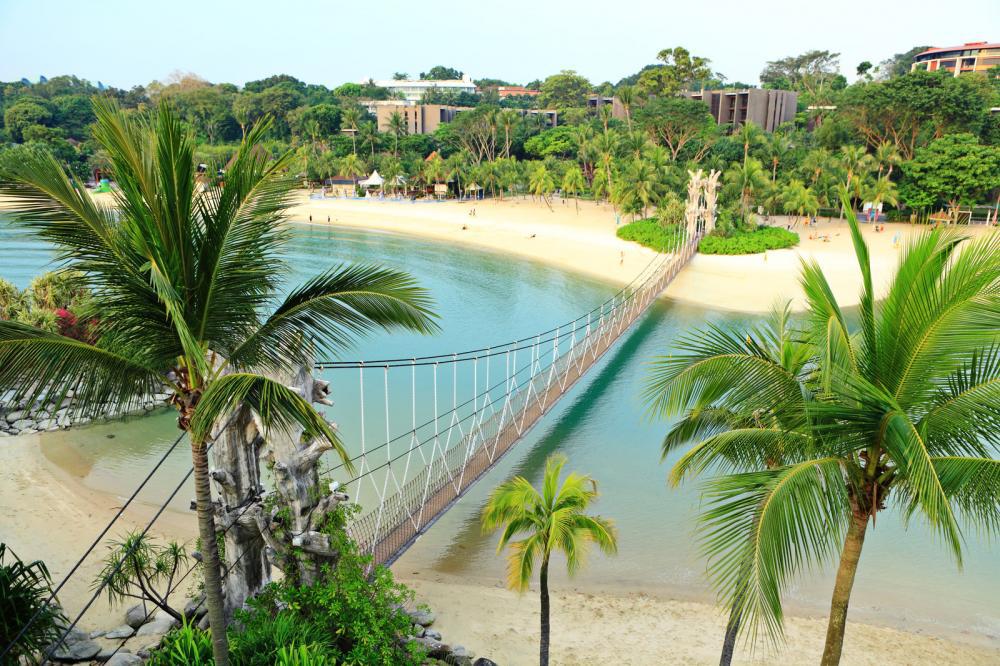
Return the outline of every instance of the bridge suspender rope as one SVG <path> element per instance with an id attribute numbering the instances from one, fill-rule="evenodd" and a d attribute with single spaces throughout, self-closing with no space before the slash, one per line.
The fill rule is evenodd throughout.
<path id="1" fill-rule="evenodd" d="M 361 453 L 353 459 L 358 474 L 342 487 L 369 511 L 347 526 L 361 551 L 372 555 L 375 564 L 391 564 L 527 433 L 561 396 L 577 382 L 637 320 L 695 253 L 699 237 L 695 236 L 680 247 L 678 252 L 652 262 L 637 280 L 590 313 L 547 332 L 499 346 L 442 356 L 359 362 L 320 362 L 316 368 L 331 369 L 357 368 L 359 372 Z M 386 441 L 371 448 L 365 433 L 365 369 L 382 367 Z M 411 405 L 410 429 L 394 438 L 389 435 L 389 372 L 396 367 L 405 372 L 408 366 L 410 375 Z M 430 369 L 433 395 L 433 418 L 418 426 L 416 415 L 416 375 L 418 366 Z M 438 371 L 451 364 L 452 404 L 443 415 L 438 407 Z M 472 383 L 472 398 L 458 404 L 459 364 L 469 367 Z M 490 385 L 490 360 L 503 358 L 504 380 Z M 485 363 L 485 389 L 479 390 L 479 363 Z M 393 455 L 393 444 L 405 442 L 407 448 Z M 376 504 L 365 505 L 362 495 L 370 498 L 373 493 Z M 518 352 L 529 357 L 518 368 Z M 339 464 L 323 473 L 327 475 L 343 467 Z M 446 428 L 440 429 L 441 418 L 449 420 Z"/>

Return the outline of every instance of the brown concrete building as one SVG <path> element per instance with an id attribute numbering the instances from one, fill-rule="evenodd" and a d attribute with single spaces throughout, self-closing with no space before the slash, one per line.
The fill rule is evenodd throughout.
<path id="1" fill-rule="evenodd" d="M 588 110 L 594 113 L 598 113 L 601 107 L 611 105 L 612 117 L 621 120 L 626 120 L 625 108 L 617 97 L 593 94 L 588 96 L 587 103 Z"/>
<path id="2" fill-rule="evenodd" d="M 526 88 L 522 86 L 497 86 L 491 89 L 496 90 L 498 97 L 502 99 L 508 97 L 529 96 L 533 97 L 539 95 L 541 91 Z"/>
<path id="3" fill-rule="evenodd" d="M 394 113 L 399 113 L 405 123 L 408 134 L 429 134 L 434 133 L 440 124 L 450 122 L 464 109 L 460 107 L 431 104 L 409 104 L 403 103 L 387 104 L 383 103 L 373 107 L 377 120 L 377 127 L 380 132 L 390 132 L 390 119 Z"/>
<path id="4" fill-rule="evenodd" d="M 984 72 L 994 66 L 1000 65 L 1000 43 L 976 42 L 970 42 L 959 46 L 939 47 L 929 49 L 916 55 L 910 71 L 921 69 L 932 71 L 948 71 L 957 76 L 963 73 L 972 72 Z"/>
<path id="5" fill-rule="evenodd" d="M 709 107 L 711 113 L 718 124 L 728 124 L 734 129 L 748 121 L 752 122 L 768 132 L 772 132 L 782 123 L 794 120 L 797 107 L 797 93 L 792 91 L 761 89 L 744 89 L 740 90 L 710 90 L 682 93 L 687 97 L 705 102 Z"/>

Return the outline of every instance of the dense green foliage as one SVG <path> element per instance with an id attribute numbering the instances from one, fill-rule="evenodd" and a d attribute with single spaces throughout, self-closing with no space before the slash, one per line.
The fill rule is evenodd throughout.
<path id="1" fill-rule="evenodd" d="M 0 542 L 0 647 L 13 646 L 6 656 L 8 663 L 17 664 L 21 658 L 32 664 L 37 654 L 61 635 L 61 629 L 67 622 L 58 605 L 45 605 L 51 594 L 51 578 L 45 565 L 42 561 L 24 562 L 4 544 Z M 29 628 L 14 644 L 15 637 L 31 619 L 35 620 Z"/>
<path id="2" fill-rule="evenodd" d="M 98 319 L 92 295 L 80 272 L 71 270 L 46 273 L 33 279 L 27 288 L 19 290 L 11 283 L 0 277 L 0 320 L 9 320 L 33 326 L 52 333 L 58 333 L 79 340 L 87 341 L 93 338 Z"/>
<path id="3" fill-rule="evenodd" d="M 654 218 L 646 218 L 619 227 L 616 234 L 621 239 L 636 242 L 659 252 L 670 252 L 676 250 L 682 240 L 681 229 L 678 225 L 664 225 Z"/>
<path id="4" fill-rule="evenodd" d="M 727 236 L 711 234 L 703 238 L 699 244 L 699 252 L 706 254 L 739 255 L 760 253 L 769 250 L 791 248 L 799 243 L 799 234 L 776 227 L 761 226 L 754 230 L 738 231 Z"/>

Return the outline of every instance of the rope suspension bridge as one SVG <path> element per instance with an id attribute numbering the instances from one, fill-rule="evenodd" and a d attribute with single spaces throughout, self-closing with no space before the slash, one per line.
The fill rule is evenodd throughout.
<path id="1" fill-rule="evenodd" d="M 602 304 L 574 320 L 535 335 L 494 346 L 444 355 L 369 361 L 318 361 L 313 368 L 328 375 L 344 401 L 358 408 L 358 417 L 343 434 L 354 454 L 351 460 L 356 475 L 337 486 L 365 511 L 346 527 L 362 553 L 371 555 L 374 564 L 391 564 L 480 478 L 490 471 L 635 323 L 695 254 L 703 230 L 692 225 L 674 252 L 657 256 L 627 285 Z M 181 441 L 181 434 L 56 587 L 44 605 L 54 604 L 57 594 L 75 574 Z M 97 586 L 88 602 L 66 629 L 57 643 L 62 643 L 104 591 L 106 583 Z M 190 478 L 190 469 L 141 532 L 144 536 Z M 0 653 L 0 662 L 41 613 L 41 609 Z M 321 476 L 333 479 L 348 466 L 342 462 L 326 469 Z M 195 568 L 193 564 L 170 587 L 176 590 Z M 409 398 L 409 411 L 400 408 L 399 392 Z M 223 537 L 238 521 L 239 515 L 223 532 Z M 225 578 L 239 560 L 223 572 Z"/>
<path id="2" fill-rule="evenodd" d="M 358 474 L 339 487 L 366 511 L 347 528 L 362 552 L 370 554 L 376 564 L 391 564 L 483 475 L 487 474 L 640 317 L 696 252 L 698 236 L 680 246 L 677 252 L 654 259 L 634 281 L 592 311 L 551 330 L 493 347 L 431 357 L 357 362 L 319 362 L 315 368 L 335 373 L 333 385 L 341 388 L 353 379 L 357 382 L 359 413 L 359 450 L 352 460 Z M 390 387 L 407 387 L 410 399 L 409 422 L 391 433 Z M 373 447 L 365 422 L 372 420 L 365 409 L 380 402 L 385 431 L 382 441 Z M 431 418 L 418 423 L 418 395 L 427 403 Z M 440 386 L 447 381 L 451 390 L 444 407 L 439 399 Z M 418 382 L 418 375 L 430 383 L 429 398 Z M 327 477 L 344 468 L 342 463 L 325 471 Z M 459 386 L 467 399 L 459 402 Z"/>

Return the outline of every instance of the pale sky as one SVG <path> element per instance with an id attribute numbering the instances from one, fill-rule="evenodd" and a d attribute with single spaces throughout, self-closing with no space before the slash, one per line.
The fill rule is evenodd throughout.
<path id="1" fill-rule="evenodd" d="M 713 68 L 731 79 L 755 83 L 766 61 L 817 48 L 841 52 L 841 71 L 852 80 L 857 63 L 867 59 L 875 63 L 918 44 L 945 46 L 972 41 L 1000 41 L 1000 0 L 967 0 L 951 4 L 937 0 L 848 0 L 811 2 L 807 0 L 633 0 L 629 2 L 574 0 L 472 0 L 468 2 L 367 1 L 233 0 L 97 0 L 0 0 L 0 81 L 68 74 L 125 88 L 163 78 L 176 70 L 193 72 L 213 82 L 243 82 L 285 72 L 308 82 L 336 86 L 343 82 L 390 77 L 396 70 L 415 75 L 439 63 L 462 70 L 476 78 L 493 76 L 521 83 L 572 68 L 596 82 L 616 81 L 654 61 L 658 50 L 679 45 L 711 60 Z"/>

